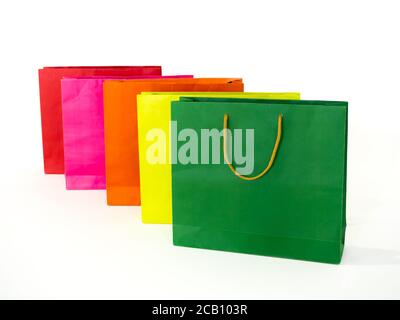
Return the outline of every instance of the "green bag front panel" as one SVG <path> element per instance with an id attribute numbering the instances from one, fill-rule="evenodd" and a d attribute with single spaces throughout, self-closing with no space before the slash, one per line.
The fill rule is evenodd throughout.
<path id="1" fill-rule="evenodd" d="M 201 129 L 223 129 L 224 114 L 229 114 L 229 129 L 254 129 L 255 140 L 254 151 L 254 175 L 262 171 L 268 162 L 276 139 L 278 114 L 283 114 L 283 128 L 281 143 L 272 168 L 266 175 L 256 181 L 244 181 L 234 175 L 223 161 L 222 152 L 220 164 L 173 164 L 173 232 L 175 245 L 239 252 L 332 263 L 340 263 L 344 244 L 347 125 L 347 103 L 308 101 L 241 101 L 234 99 L 224 102 L 218 99 L 183 100 L 172 104 L 172 120 L 177 122 L 178 132 L 185 128 L 193 128 L 201 137 Z M 186 143 L 177 141 L 178 150 Z M 221 137 L 221 150 L 223 142 Z"/>

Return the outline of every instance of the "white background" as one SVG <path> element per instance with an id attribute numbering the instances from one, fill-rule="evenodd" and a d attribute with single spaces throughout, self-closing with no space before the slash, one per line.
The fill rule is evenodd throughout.
<path id="1" fill-rule="evenodd" d="M 214 0 L 192 1 L 108 1 L 20 1 L 0 1 L 0 171 L 0 298 L 218 298 L 222 299 L 317 298 L 400 298 L 400 168 L 400 113 L 399 92 L 400 88 L 399 1 L 285 1 L 218 1 Z M 37 69 L 45 65 L 147 65 L 161 64 L 165 74 L 194 74 L 198 76 L 221 76 L 244 77 L 247 91 L 300 91 L 305 99 L 349 100 L 348 203 L 347 246 L 340 266 L 174 247 L 170 226 L 141 225 L 139 207 L 107 207 L 103 191 L 65 192 L 63 176 L 47 176 L 43 175 Z"/>

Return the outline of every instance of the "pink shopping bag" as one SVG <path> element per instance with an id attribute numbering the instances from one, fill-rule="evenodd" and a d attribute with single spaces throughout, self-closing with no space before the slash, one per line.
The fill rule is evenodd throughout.
<path id="1" fill-rule="evenodd" d="M 192 78 L 192 76 L 172 76 L 168 77 L 156 76 L 110 77 L 95 77 L 64 78 L 61 82 L 62 98 L 63 135 L 64 143 L 64 163 L 66 182 L 66 188 L 69 190 L 79 190 L 102 189 L 106 189 L 105 168 L 104 122 L 103 97 L 103 82 L 107 79 L 126 79 L 181 78 Z"/>

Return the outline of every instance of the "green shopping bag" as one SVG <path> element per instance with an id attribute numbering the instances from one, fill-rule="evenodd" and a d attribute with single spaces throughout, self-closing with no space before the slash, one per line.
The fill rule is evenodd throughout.
<path id="1" fill-rule="evenodd" d="M 243 99 L 196 98 L 182 98 L 172 104 L 172 120 L 176 122 L 177 134 L 175 155 L 178 162 L 172 166 L 173 215 L 173 237 L 174 245 L 272 256 L 330 263 L 340 263 L 344 247 L 346 216 L 347 102 Z M 243 161 L 236 163 L 235 155 L 244 151 L 253 156 L 253 164 L 251 174 L 242 174 L 239 169 L 244 168 Z M 206 147 L 202 147 L 204 130 L 218 129 L 221 134 Z M 220 155 L 216 157 L 211 146 L 215 146 L 215 142 L 219 142 Z M 247 133 L 250 137 L 253 131 L 254 143 L 247 139 Z M 199 152 L 195 151 L 194 145 L 199 146 Z M 242 145 L 237 144 L 241 135 Z M 252 162 L 250 155 L 247 162 Z M 192 142 L 197 137 L 198 141 Z"/>

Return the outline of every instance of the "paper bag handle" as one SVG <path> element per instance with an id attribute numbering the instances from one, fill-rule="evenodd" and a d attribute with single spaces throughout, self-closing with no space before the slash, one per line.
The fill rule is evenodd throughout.
<path id="1" fill-rule="evenodd" d="M 224 116 L 223 143 L 224 157 L 225 161 L 233 173 L 240 178 L 244 180 L 251 181 L 259 179 L 263 176 L 269 171 L 273 164 L 280 144 L 282 133 L 282 119 L 283 117 L 281 113 L 278 117 L 278 123 L 277 134 L 275 144 L 268 164 L 262 172 L 255 176 L 246 176 L 239 174 L 230 162 L 227 155 L 227 139 L 228 121 L 229 117 L 227 113 Z"/>

